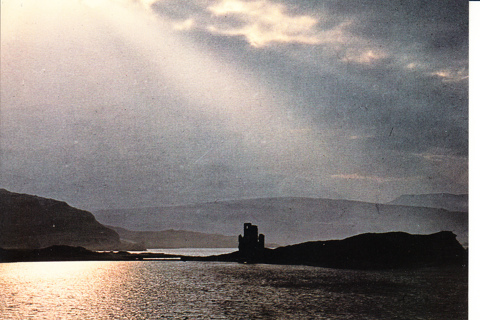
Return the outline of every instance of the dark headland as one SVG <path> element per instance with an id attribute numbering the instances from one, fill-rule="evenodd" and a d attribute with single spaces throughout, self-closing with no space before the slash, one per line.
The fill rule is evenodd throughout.
<path id="1" fill-rule="evenodd" d="M 118 250 L 122 246 L 119 235 L 113 230 L 106 227 L 98 222 L 93 215 L 89 212 L 72 207 L 64 202 L 32 195 L 11 192 L 0 188 L 0 247 L 11 249 L 38 249 L 58 245 L 64 245 L 74 247 L 80 246 L 93 250 Z"/>
<path id="2" fill-rule="evenodd" d="M 448 230 L 428 235 L 414 235 L 402 232 L 374 233 L 361 234 L 341 240 L 319 241 L 313 241 L 272 249 L 265 248 L 261 245 L 264 241 L 264 236 L 260 235 L 256 238 L 249 235 L 248 227 L 244 236 L 240 236 L 239 251 L 227 254 L 205 257 L 182 257 L 182 260 L 209 261 L 225 261 L 247 263 L 257 263 L 295 265 L 306 265 L 333 268 L 352 269 L 386 269 L 454 266 L 467 266 L 467 252 L 456 239 L 456 235 Z M 252 240 L 247 246 L 243 243 L 249 236 Z"/>

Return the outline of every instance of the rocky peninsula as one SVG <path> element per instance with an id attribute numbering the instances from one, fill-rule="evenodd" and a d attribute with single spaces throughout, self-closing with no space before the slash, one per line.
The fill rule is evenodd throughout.
<path id="1" fill-rule="evenodd" d="M 427 235 L 414 235 L 403 232 L 373 233 L 362 234 L 341 240 L 319 241 L 313 241 L 272 249 L 253 246 L 251 251 L 242 252 L 242 250 L 227 254 L 205 257 L 182 257 L 182 260 L 211 261 L 230 261 L 234 262 L 295 265 L 306 265 L 333 268 L 352 269 L 387 269 L 456 266 L 467 266 L 467 252 L 456 239 L 456 235 L 448 230 L 433 234 Z"/>

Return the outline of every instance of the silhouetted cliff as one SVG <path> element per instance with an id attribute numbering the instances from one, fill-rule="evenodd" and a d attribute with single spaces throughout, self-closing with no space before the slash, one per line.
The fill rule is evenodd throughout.
<path id="1" fill-rule="evenodd" d="M 90 212 L 85 211 L 74 208 L 63 202 L 31 195 L 14 193 L 0 188 L 0 248 L 42 248 L 54 245 L 82 246 L 91 249 L 107 250 L 121 247 L 119 235 L 114 231 L 100 224 Z"/>
<path id="2" fill-rule="evenodd" d="M 355 236 L 342 240 L 318 241 L 307 242 L 274 249 L 265 249 L 262 256 L 257 256 L 256 260 L 247 262 L 255 263 L 309 265 L 333 268 L 360 269 L 385 269 L 456 265 L 461 266 L 466 265 L 467 257 L 466 250 L 461 246 L 452 232 L 444 231 L 429 235 L 413 235 L 401 232 L 378 233 L 368 233 Z M 198 260 L 221 261 L 233 261 L 244 262 L 238 252 L 235 253 L 194 259 Z"/>

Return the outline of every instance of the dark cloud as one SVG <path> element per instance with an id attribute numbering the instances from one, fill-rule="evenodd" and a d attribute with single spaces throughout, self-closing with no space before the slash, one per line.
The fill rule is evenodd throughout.
<path id="1" fill-rule="evenodd" d="M 196 16 L 204 11 L 205 7 L 201 4 L 194 1 L 183 1 L 168 0 L 164 1 L 160 1 L 154 2 L 150 7 L 159 15 L 173 19 L 186 19 L 193 16 Z"/>
<path id="2" fill-rule="evenodd" d="M 338 150 L 347 149 L 367 155 L 351 161 L 356 169 L 359 162 L 370 169 L 360 171 L 367 173 L 378 167 L 378 176 L 424 174 L 418 169 L 426 165 L 414 155 L 434 151 L 442 154 L 466 157 L 468 153 L 468 84 L 466 80 L 468 69 L 468 4 L 464 1 L 401 1 L 389 2 L 353 1 L 316 1 L 284 2 L 289 13 L 310 15 L 319 19 L 318 30 L 332 29 L 347 20 L 351 23 L 344 29 L 354 40 L 350 43 L 337 43 L 332 46 L 322 44 L 315 46 L 275 45 L 259 50 L 252 50 L 236 38 L 217 37 L 217 48 L 229 48 L 225 54 L 232 60 L 237 58 L 282 91 L 289 93 L 291 106 L 300 110 L 309 120 L 320 128 L 328 128 L 336 132 L 348 130 L 350 136 L 366 137 L 356 141 L 356 148 L 344 140 L 331 142 Z M 346 58 L 352 48 L 356 50 L 383 50 L 387 54 L 383 58 L 364 64 Z M 404 156 L 395 156 L 396 162 L 377 161 L 371 157 L 379 152 L 401 152 Z M 210 41 L 211 36 L 206 33 L 196 35 L 199 41 Z"/>

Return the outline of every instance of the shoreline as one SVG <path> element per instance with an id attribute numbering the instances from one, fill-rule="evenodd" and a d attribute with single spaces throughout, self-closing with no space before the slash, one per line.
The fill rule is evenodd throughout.
<path id="1" fill-rule="evenodd" d="M 394 232 L 379 234 L 372 233 L 359 235 L 341 240 L 317 241 L 306 242 L 274 249 L 264 248 L 256 248 L 252 251 L 237 251 L 217 255 L 201 256 L 147 252 L 134 253 L 125 251 L 91 251 L 82 247 L 75 247 L 63 245 L 57 245 L 41 249 L 0 249 L 0 262 L 78 261 L 206 261 L 231 262 L 253 264 L 299 265 L 322 267 L 338 269 L 374 270 L 391 269 L 407 269 L 429 267 L 458 266 L 464 268 L 468 266 L 468 251 L 459 244 L 452 232 L 444 231 L 429 235 L 413 235 L 401 232 Z"/>

